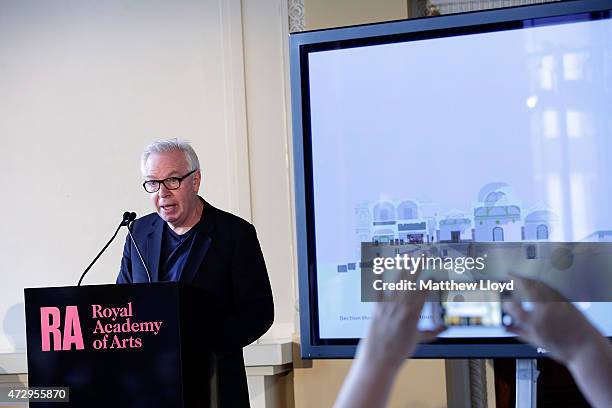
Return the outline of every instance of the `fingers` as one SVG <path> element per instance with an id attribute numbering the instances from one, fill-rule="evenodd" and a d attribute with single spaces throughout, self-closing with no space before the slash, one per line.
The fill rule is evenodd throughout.
<path id="1" fill-rule="evenodd" d="M 528 312 L 523 309 L 522 305 L 517 300 L 511 299 L 512 300 L 505 301 L 502 306 L 505 312 L 509 314 L 512 318 L 513 322 L 513 326 L 520 326 L 528 323 L 530 317 Z"/>
<path id="2" fill-rule="evenodd" d="M 425 303 L 429 295 L 429 291 L 411 291 L 405 294 L 405 298 L 401 302 L 399 305 L 403 310 L 410 322 L 411 321 L 418 322 Z"/>
<path id="3" fill-rule="evenodd" d="M 390 322 L 394 321 L 401 326 L 403 331 L 411 331 L 416 334 L 416 326 L 419 320 L 426 300 L 429 294 L 427 291 L 410 291 L 404 293 L 402 298 L 393 301 L 379 302 L 374 309 L 373 319 L 378 319 Z"/>
<path id="4" fill-rule="evenodd" d="M 523 309 L 521 303 L 515 300 L 511 300 L 503 303 L 503 307 L 506 313 L 508 313 L 512 318 L 512 324 L 506 327 L 506 331 L 515 334 L 523 341 L 530 342 L 531 315 Z"/>
<path id="5" fill-rule="evenodd" d="M 430 294 L 430 291 L 426 290 L 418 290 L 416 291 L 412 291 L 413 295 L 406 297 L 410 298 L 412 304 L 422 306 L 427 299 Z"/>
<path id="6" fill-rule="evenodd" d="M 519 277 L 519 285 L 526 295 L 528 300 L 532 300 L 541 299 L 546 296 L 549 288 L 540 282 L 536 280 L 529 278 L 523 277 Z"/>
<path id="7" fill-rule="evenodd" d="M 436 340 L 438 335 L 447 329 L 445 326 L 440 326 L 430 330 L 424 330 L 420 331 L 419 336 L 419 343 L 426 343 L 431 342 Z"/>
<path id="8" fill-rule="evenodd" d="M 391 293 L 387 293 L 385 300 L 391 302 L 395 302 L 402 303 L 408 305 L 414 306 L 421 305 L 425 302 L 431 292 L 427 290 L 414 289 L 416 290 L 405 289 L 407 290 L 398 290 Z"/>
<path id="9" fill-rule="evenodd" d="M 567 301 L 558 291 L 541 281 L 527 277 L 518 275 L 512 271 L 509 275 L 513 277 L 518 282 L 518 286 L 521 292 L 525 295 L 524 298 L 534 301 Z"/>
<path id="10" fill-rule="evenodd" d="M 518 336 L 520 340 L 527 342 L 529 342 L 528 335 L 528 333 L 526 329 L 520 326 L 510 325 L 512 326 L 508 326 L 505 328 L 507 332 L 514 334 Z"/>

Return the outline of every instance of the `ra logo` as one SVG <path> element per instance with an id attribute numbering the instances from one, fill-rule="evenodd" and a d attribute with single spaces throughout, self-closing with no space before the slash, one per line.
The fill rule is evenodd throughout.
<path id="1" fill-rule="evenodd" d="M 84 344 L 77 306 L 66 306 L 63 328 L 60 328 L 62 322 L 62 318 L 60 309 L 56 307 L 40 307 L 41 323 L 41 329 L 42 351 L 50 351 L 52 342 L 54 351 L 65 350 L 71 350 L 73 343 L 78 351 L 84 349 Z"/>

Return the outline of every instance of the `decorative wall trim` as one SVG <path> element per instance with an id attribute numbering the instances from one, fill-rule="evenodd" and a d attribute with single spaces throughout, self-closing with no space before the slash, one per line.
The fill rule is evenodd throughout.
<path id="1" fill-rule="evenodd" d="M 408 17 L 411 18 L 449 14 L 474 11 L 507 7 L 530 5 L 560 1 L 561 0 L 408 0 Z"/>
<path id="2" fill-rule="evenodd" d="M 288 0 L 289 27 L 289 32 L 297 32 L 304 31 L 305 27 L 304 0 Z"/>
<path id="3" fill-rule="evenodd" d="M 480 10 L 499 8 L 506 7 L 520 6 L 558 1 L 559 0 L 462 0 L 434 0 L 429 3 L 435 4 L 438 8 L 441 14 L 447 14 L 465 12 Z"/>

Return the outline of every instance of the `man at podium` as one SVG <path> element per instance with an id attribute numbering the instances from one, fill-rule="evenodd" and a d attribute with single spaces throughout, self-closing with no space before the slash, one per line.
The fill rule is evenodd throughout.
<path id="1" fill-rule="evenodd" d="M 220 407 L 235 407 L 250 406 L 242 352 L 242 348 L 260 337 L 271 326 L 274 316 L 272 293 L 262 251 L 253 225 L 238 217 L 214 207 L 198 195 L 201 179 L 199 160 L 193 148 L 186 142 L 176 139 L 157 141 L 146 147 L 141 157 L 141 168 L 144 179 L 143 187 L 153 203 L 155 212 L 138 219 L 133 224 L 132 233 L 143 259 L 128 236 L 126 240 L 117 283 L 176 281 L 192 285 L 200 289 L 212 306 L 215 324 L 210 330 L 212 352 L 216 358 L 217 400 Z M 202 312 L 210 315 L 211 311 L 207 310 Z"/>

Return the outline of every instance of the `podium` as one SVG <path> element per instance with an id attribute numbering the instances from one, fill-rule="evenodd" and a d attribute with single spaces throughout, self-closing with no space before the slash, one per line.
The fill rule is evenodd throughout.
<path id="1" fill-rule="evenodd" d="M 36 407 L 209 407 L 211 398 L 210 386 L 212 373 L 212 361 L 207 334 L 212 323 L 207 306 L 196 288 L 172 282 L 120 285 L 99 285 L 74 287 L 33 288 L 25 289 L 25 299 L 28 375 L 29 387 L 68 387 L 68 402 L 39 401 L 31 400 L 30 405 Z"/>

